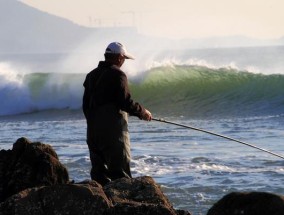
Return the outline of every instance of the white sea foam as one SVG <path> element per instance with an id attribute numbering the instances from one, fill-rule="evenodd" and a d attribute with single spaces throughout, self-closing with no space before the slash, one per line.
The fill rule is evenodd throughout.
<path id="1" fill-rule="evenodd" d="M 6 115 L 29 112 L 40 110 L 44 110 L 56 108 L 60 109 L 65 108 L 78 109 L 81 104 L 81 99 L 83 92 L 83 76 L 56 74 L 57 73 L 49 74 L 42 74 L 24 73 L 17 71 L 9 63 L 0 63 L 0 99 L 1 97 L 0 115 Z"/>

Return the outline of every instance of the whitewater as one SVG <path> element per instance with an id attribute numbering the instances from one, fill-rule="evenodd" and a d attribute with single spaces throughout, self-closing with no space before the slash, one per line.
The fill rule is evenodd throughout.
<path id="1" fill-rule="evenodd" d="M 150 57 L 138 56 L 138 62 L 126 62 L 124 69 L 127 73 L 133 98 L 141 103 L 151 111 L 154 117 L 204 129 L 244 141 L 280 154 L 284 155 L 283 139 L 284 97 L 284 47 L 259 47 L 164 51 Z M 132 148 L 132 160 L 131 167 L 134 177 L 145 175 L 151 176 L 160 184 L 164 192 L 177 208 L 189 210 L 195 214 L 205 214 L 212 204 L 226 194 L 233 191 L 263 191 L 284 194 L 283 183 L 284 161 L 271 155 L 246 146 L 204 133 L 159 122 L 145 122 L 130 116 L 129 125 Z M 0 149 L 10 149 L 17 138 L 24 136 L 34 141 L 39 141 L 52 145 L 58 154 L 61 161 L 68 169 L 71 179 L 78 181 L 89 178 L 90 163 L 86 141 L 86 123 L 81 110 L 83 83 L 87 72 L 97 65 L 98 60 L 89 55 L 48 53 L 43 55 L 35 54 L 7 55 L 1 54 L 0 67 L 0 129 L 1 133 Z"/>

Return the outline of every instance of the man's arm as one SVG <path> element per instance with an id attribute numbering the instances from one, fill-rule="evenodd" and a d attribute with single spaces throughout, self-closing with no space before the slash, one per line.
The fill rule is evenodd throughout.
<path id="1" fill-rule="evenodd" d="M 90 96 L 89 87 L 87 83 L 88 77 L 89 76 L 87 76 L 85 81 L 83 85 L 84 87 L 83 101 L 82 104 L 83 113 L 84 113 L 86 120 L 88 117 L 88 116 L 90 105 Z"/>
<path id="2" fill-rule="evenodd" d="M 141 119 L 149 121 L 152 119 L 152 116 L 150 112 L 137 102 L 134 102 L 131 97 L 130 90 L 129 90 L 127 77 L 123 72 L 120 77 L 120 84 L 119 88 L 118 100 L 120 107 L 122 110 L 127 112 L 131 115 L 133 115 L 138 117 Z"/>

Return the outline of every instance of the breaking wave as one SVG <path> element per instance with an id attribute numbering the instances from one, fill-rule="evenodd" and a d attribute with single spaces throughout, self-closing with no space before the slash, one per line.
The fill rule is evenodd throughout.
<path id="1" fill-rule="evenodd" d="M 240 116 L 271 115 L 284 113 L 284 74 L 273 74 L 269 75 L 257 74 L 230 68 L 210 68 L 205 66 L 183 65 L 172 65 L 156 67 L 142 73 L 130 79 L 130 86 L 134 100 L 138 101 L 146 106 L 156 115 L 201 117 Z M 0 97 L 1 101 L 0 116 L 34 112 L 46 110 L 80 109 L 83 92 L 83 88 L 82 84 L 86 74 L 46 73 L 30 73 L 24 74 L 18 73 L 7 65 L 2 63 L 0 66 Z"/>

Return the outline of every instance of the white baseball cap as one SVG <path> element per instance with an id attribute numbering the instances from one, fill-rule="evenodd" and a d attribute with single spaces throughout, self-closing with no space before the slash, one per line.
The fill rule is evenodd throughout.
<path id="1" fill-rule="evenodd" d="M 129 53 L 127 51 L 124 45 L 118 42 L 114 42 L 110 43 L 107 47 L 105 51 L 105 53 L 115 54 L 119 54 L 123 55 L 126 59 L 134 59 L 132 60 L 136 59 Z"/>

